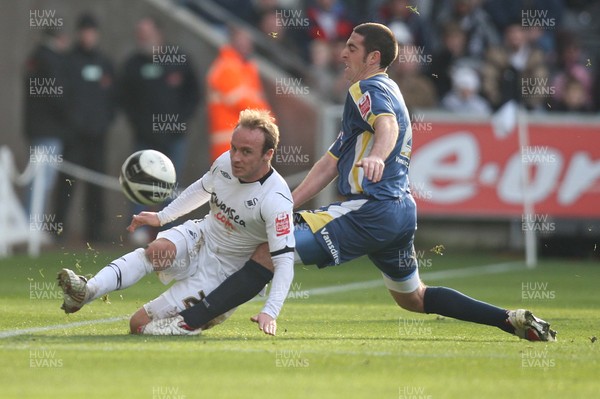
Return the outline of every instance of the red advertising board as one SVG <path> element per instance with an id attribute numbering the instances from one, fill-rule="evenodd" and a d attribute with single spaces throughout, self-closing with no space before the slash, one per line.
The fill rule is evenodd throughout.
<path id="1" fill-rule="evenodd" d="M 529 145 L 520 146 L 516 127 L 511 133 L 501 137 L 495 134 L 489 122 L 466 123 L 462 122 L 434 122 L 428 131 L 413 131 L 413 145 L 410 172 L 412 190 L 418 204 L 420 214 L 445 216 L 520 217 L 523 213 L 523 189 L 522 178 L 526 165 L 529 170 L 529 193 L 534 203 L 535 213 L 559 217 L 600 218 L 600 128 L 599 124 L 561 123 L 530 123 L 527 127 Z"/>

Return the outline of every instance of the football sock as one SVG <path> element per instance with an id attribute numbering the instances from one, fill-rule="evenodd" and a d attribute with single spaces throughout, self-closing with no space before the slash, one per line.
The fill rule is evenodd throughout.
<path id="1" fill-rule="evenodd" d="M 88 281 L 87 285 L 90 295 L 88 302 L 108 293 L 117 290 L 126 288 L 134 284 L 147 274 L 151 273 L 153 270 L 151 263 L 146 258 L 144 249 L 139 248 L 113 261 L 102 269 L 92 278 Z"/>
<path id="2" fill-rule="evenodd" d="M 514 329 L 507 320 L 508 314 L 507 310 L 471 298 L 455 290 L 444 287 L 427 287 L 424 294 L 424 309 L 425 313 L 433 313 L 461 320 L 498 327 L 504 331 L 514 334 Z"/>
<path id="3" fill-rule="evenodd" d="M 198 303 L 187 309 L 180 312 L 188 326 L 195 328 L 200 328 L 215 318 L 236 307 L 248 301 L 258 294 L 273 277 L 273 273 L 250 258 L 240 270 L 234 273 L 208 295 Z"/>

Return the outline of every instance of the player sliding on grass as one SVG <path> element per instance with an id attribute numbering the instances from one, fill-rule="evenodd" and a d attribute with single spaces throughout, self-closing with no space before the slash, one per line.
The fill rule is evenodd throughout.
<path id="1" fill-rule="evenodd" d="M 507 310 L 478 301 L 446 287 L 428 287 L 420 280 L 413 243 L 416 226 L 416 205 L 409 188 L 408 171 L 411 156 L 412 134 L 409 114 L 397 85 L 385 73 L 388 66 L 396 59 L 398 51 L 395 37 L 388 28 L 379 24 L 367 23 L 356 26 L 342 53 L 342 58 L 346 66 L 345 75 L 352 84 L 344 107 L 341 131 L 329 150 L 313 167 L 306 178 L 293 192 L 294 206 L 300 206 L 322 190 L 337 176 L 339 192 L 346 200 L 312 211 L 303 211 L 297 214 L 295 232 L 297 253 L 304 264 L 315 264 L 320 268 L 340 264 L 366 254 L 381 271 L 386 287 L 399 306 L 410 311 L 432 313 L 463 320 L 497 327 L 507 332 L 529 340 L 554 341 L 556 336 L 548 323 L 535 317 L 528 310 Z M 165 321 L 152 321 L 150 330 L 157 334 L 185 334 L 189 328 L 198 328 L 219 314 L 240 304 L 233 295 L 226 296 L 236 287 L 242 285 L 257 294 L 268 280 L 243 281 L 243 276 L 233 275 L 202 302 Z"/>
<path id="2" fill-rule="evenodd" d="M 294 243 L 291 192 L 283 179 L 271 166 L 271 160 L 279 140 L 278 128 L 267 111 L 245 110 L 240 113 L 240 118 L 231 138 L 231 149 L 216 160 L 209 172 L 189 187 L 175 200 L 159 213 L 144 212 L 134 216 L 129 231 L 145 224 L 157 226 L 170 222 L 210 201 L 210 213 L 202 220 L 191 220 L 161 233 L 145 250 L 140 248 L 113 261 L 88 281 L 66 268 L 58 273 L 59 284 L 65 293 L 62 308 L 67 313 L 76 312 L 85 304 L 109 292 L 129 287 L 151 272 L 157 271 L 162 282 L 166 284 L 172 280 L 176 281 L 167 291 L 138 310 L 130 319 L 131 333 L 154 333 L 144 329 L 151 320 L 167 318 L 204 299 L 231 274 L 238 274 L 252 287 L 273 280 L 273 285 L 263 310 L 253 319 L 266 334 L 276 335 L 276 319 L 287 295 L 293 276 Z M 201 325 L 203 330 L 222 322 L 231 314 L 234 307 L 230 307 Z M 246 289 L 241 285 L 229 291 L 229 295 L 241 295 L 243 304 Z M 265 251 L 251 257 L 260 243 L 264 243 Z M 186 333 L 200 333 L 197 329 Z"/>

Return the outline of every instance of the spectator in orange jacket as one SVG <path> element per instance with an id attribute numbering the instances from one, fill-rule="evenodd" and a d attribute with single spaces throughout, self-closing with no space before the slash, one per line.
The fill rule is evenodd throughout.
<path id="1" fill-rule="evenodd" d="M 210 154 L 211 162 L 224 152 L 229 150 L 231 135 L 239 116 L 240 111 L 247 108 L 271 110 L 265 98 L 264 91 L 257 66 L 250 58 L 254 51 L 252 39 L 249 33 L 240 28 L 230 27 L 230 44 L 222 47 L 218 56 L 213 62 L 209 70 L 207 77 L 208 107 Z"/>

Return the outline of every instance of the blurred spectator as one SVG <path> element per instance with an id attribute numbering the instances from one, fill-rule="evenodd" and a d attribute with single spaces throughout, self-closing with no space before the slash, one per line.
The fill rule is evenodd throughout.
<path id="1" fill-rule="evenodd" d="M 553 102 L 564 106 L 569 103 L 573 106 L 580 110 L 591 110 L 593 106 L 592 92 L 593 84 L 593 78 L 589 67 L 586 67 L 586 58 L 583 54 L 578 38 L 572 33 L 566 31 L 559 35 L 557 43 L 558 53 L 558 70 L 556 71 L 552 80 L 552 86 L 554 89 Z M 566 100 L 567 90 L 568 85 L 570 92 L 570 100 Z M 579 99 L 575 103 L 584 102 L 581 104 L 574 104 L 575 98 Z"/>
<path id="2" fill-rule="evenodd" d="M 154 19 L 146 17 L 138 22 L 135 30 L 137 49 L 126 61 L 119 81 L 120 99 L 124 111 L 133 129 L 135 150 L 154 149 L 162 152 L 172 160 L 178 176 L 182 175 L 189 141 L 187 124 L 191 118 L 200 99 L 200 84 L 195 75 L 190 59 L 180 47 L 166 44 L 162 30 Z M 137 229 L 132 236 L 132 241 L 139 245 L 145 244 L 151 240 L 151 234 L 148 229 Z M 135 205 L 133 212 L 138 213 L 145 208 L 140 205 Z"/>
<path id="3" fill-rule="evenodd" d="M 351 33 L 354 26 L 353 22 L 350 18 L 342 1 L 336 0 L 311 0 L 307 8 L 307 15 L 309 19 L 309 37 L 313 40 L 323 40 L 332 41 L 338 39 L 347 40 Z"/>
<path id="4" fill-rule="evenodd" d="M 113 65 L 98 48 L 99 38 L 98 23 L 91 14 L 84 14 L 79 17 L 77 24 L 76 42 L 68 57 L 69 89 L 67 100 L 69 119 L 72 135 L 65 142 L 64 158 L 68 161 L 101 173 L 105 171 L 106 140 L 109 127 L 114 118 L 115 112 L 114 82 L 115 78 Z M 102 240 L 105 215 L 104 208 L 104 188 L 90 183 L 84 183 L 85 191 L 85 212 L 84 223 L 86 240 L 92 242 Z M 71 179 L 66 175 L 60 176 L 56 198 L 57 219 L 61 221 L 65 220 L 76 184 L 76 180 Z"/>
<path id="5" fill-rule="evenodd" d="M 248 108 L 271 110 L 266 100 L 257 65 L 251 59 L 254 49 L 251 35 L 243 29 L 231 25 L 230 30 L 230 44 L 223 46 L 220 50 L 219 54 L 210 66 L 207 78 L 209 133 L 211 162 L 230 148 L 230 141 L 232 132 L 239 117 L 239 111 Z"/>
<path id="6" fill-rule="evenodd" d="M 436 86 L 437 94 L 440 98 L 446 95 L 450 90 L 452 85 L 450 73 L 453 68 L 463 64 L 473 64 L 472 59 L 467 57 L 466 48 L 466 34 L 456 22 L 450 22 L 444 26 L 442 37 L 442 48 L 433 54 L 431 62 L 429 66 L 428 75 Z"/>
<path id="7" fill-rule="evenodd" d="M 504 32 L 508 26 L 518 21 L 523 29 L 531 29 L 534 37 L 532 43 L 542 50 L 547 54 L 553 53 L 555 44 L 554 39 L 555 32 L 560 28 L 563 16 L 565 12 L 565 0 L 486 0 L 483 6 L 498 32 Z"/>
<path id="8" fill-rule="evenodd" d="M 275 62 L 289 73 L 299 77 L 303 75 L 307 57 L 305 56 L 302 42 L 303 38 L 301 33 L 306 28 L 302 26 L 298 26 L 298 23 L 303 24 L 305 19 L 296 20 L 288 22 L 282 17 L 282 13 L 287 11 L 272 8 L 263 12 L 258 21 L 257 26 L 266 39 L 269 40 L 269 47 L 261 49 L 260 53 L 270 60 Z"/>
<path id="9" fill-rule="evenodd" d="M 542 51 L 530 46 L 527 39 L 527 33 L 519 23 L 507 26 L 504 36 L 504 47 L 491 47 L 486 56 L 482 71 L 482 83 L 483 93 L 494 109 L 499 107 L 509 100 L 513 99 L 519 102 L 523 102 L 529 109 L 539 108 L 545 101 L 550 89 L 549 72 L 544 63 L 544 55 Z"/>
<path id="10" fill-rule="evenodd" d="M 419 108 L 433 108 L 437 106 L 438 102 L 438 98 L 436 94 L 436 90 L 430 79 L 421 72 L 421 67 L 419 55 L 416 50 L 415 46 L 399 43 L 398 53 L 400 58 L 393 62 L 388 69 L 389 76 L 398 84 L 409 111 Z"/>
<path id="11" fill-rule="evenodd" d="M 24 131 L 30 146 L 30 162 L 35 162 L 35 167 L 42 168 L 44 186 L 42 194 L 43 213 L 47 211 L 47 199 L 55 184 L 57 171 L 47 160 L 58 160 L 62 158 L 64 142 L 68 135 L 68 121 L 65 94 L 67 75 L 65 68 L 66 64 L 66 54 L 69 44 L 69 37 L 63 30 L 49 29 L 43 32 L 40 42 L 26 61 L 25 65 L 24 126 Z M 31 211 L 33 183 L 29 188 L 26 197 L 28 212 Z"/>
<path id="12" fill-rule="evenodd" d="M 481 6 L 482 0 L 449 0 L 444 3 L 444 8 L 439 12 L 437 26 L 444 26 L 450 22 L 456 22 L 466 34 L 467 38 L 467 54 L 474 57 L 482 57 L 490 46 L 497 46 L 500 42 L 500 37 L 488 14 Z"/>
<path id="13" fill-rule="evenodd" d="M 449 111 L 460 113 L 467 113 L 476 114 L 482 116 L 487 116 L 491 114 L 491 109 L 485 99 L 478 94 L 480 86 L 479 78 L 476 71 L 468 67 L 459 67 L 454 70 L 452 74 L 452 91 L 445 95 L 441 103 L 443 108 Z"/>
<path id="14" fill-rule="evenodd" d="M 338 52 L 338 46 L 332 43 L 321 40 L 316 40 L 311 43 L 310 51 L 311 57 L 311 65 L 309 71 L 309 84 L 324 100 L 342 104 L 346 96 L 349 86 L 349 82 L 344 78 L 340 68 L 336 68 L 336 65 L 340 64 L 340 58 Z"/>
<path id="15" fill-rule="evenodd" d="M 161 29 L 154 19 L 147 17 L 140 20 L 136 26 L 137 50 L 126 60 L 120 82 L 120 97 L 122 106 L 134 132 L 136 150 L 147 149 L 154 149 L 165 153 L 173 162 L 178 174 L 182 173 L 189 140 L 186 123 L 192 118 L 200 98 L 200 84 L 197 79 L 190 59 L 180 47 L 166 44 Z"/>
<path id="16" fill-rule="evenodd" d="M 581 81 L 572 77 L 568 77 L 564 83 L 563 81 L 562 95 L 553 99 L 552 109 L 553 111 L 572 112 L 589 112 L 593 110 L 587 91 Z"/>
<path id="17" fill-rule="evenodd" d="M 377 19 L 394 31 L 393 26 L 397 24 L 405 25 L 411 33 L 413 45 L 421 47 L 424 51 L 430 53 L 433 51 L 431 37 L 431 29 L 428 28 L 428 24 L 416 9 L 414 1 L 404 0 L 388 0 L 380 7 Z"/>

